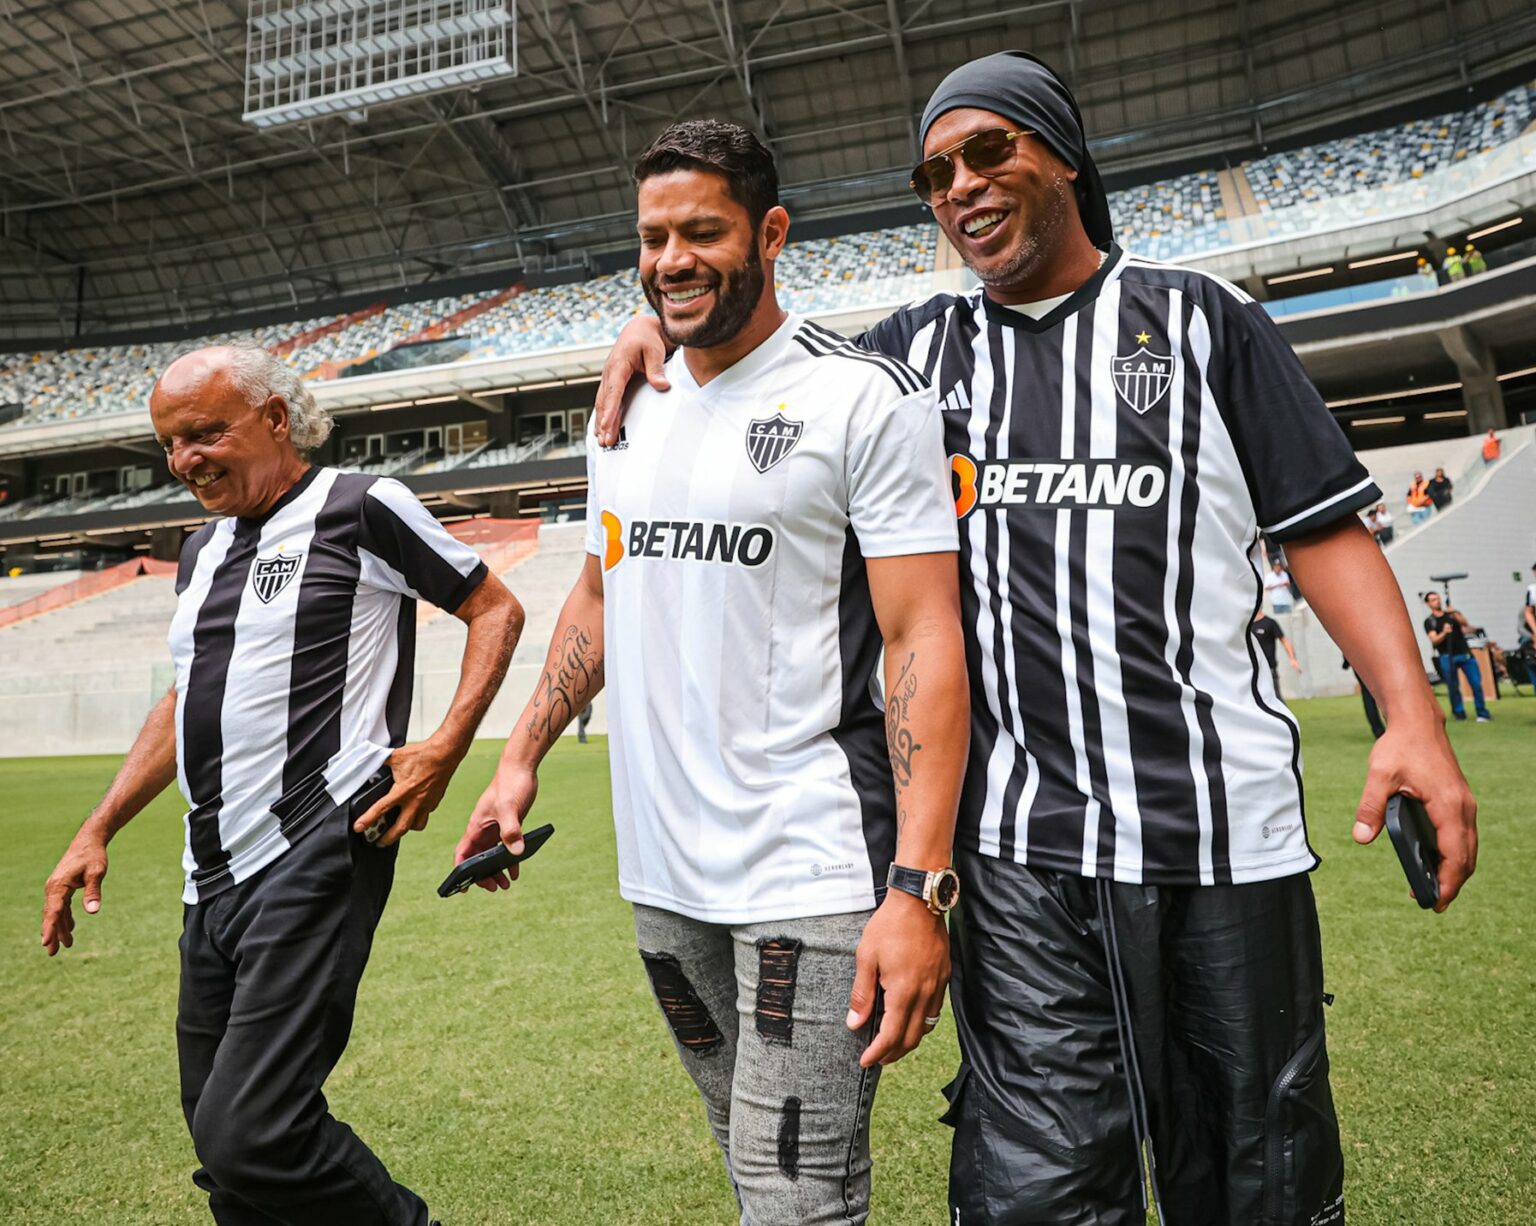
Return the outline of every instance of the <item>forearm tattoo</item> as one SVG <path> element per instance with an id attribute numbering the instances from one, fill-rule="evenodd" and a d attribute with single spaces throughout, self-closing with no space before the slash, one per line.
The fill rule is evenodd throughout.
<path id="1" fill-rule="evenodd" d="M 922 747 L 914 738 L 910 726 L 913 702 L 918 689 L 918 680 L 912 669 L 916 657 L 913 652 L 902 667 L 896 680 L 887 696 L 885 717 L 888 750 L 899 801 L 901 792 L 911 783 L 913 760 Z"/>
<path id="2" fill-rule="evenodd" d="M 603 667 L 600 652 L 594 647 L 592 635 L 574 625 L 566 627 L 559 642 L 552 648 L 549 659 L 535 689 L 526 730 L 529 740 L 552 742 L 603 685 Z"/>

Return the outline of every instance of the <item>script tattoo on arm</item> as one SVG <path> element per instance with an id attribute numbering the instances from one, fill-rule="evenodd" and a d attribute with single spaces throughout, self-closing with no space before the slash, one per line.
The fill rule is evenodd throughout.
<path id="1" fill-rule="evenodd" d="M 898 797 L 898 830 L 906 814 L 900 804 L 901 792 L 911 784 L 913 760 L 922 747 L 914 738 L 910 726 L 912 704 L 918 689 L 918 680 L 912 669 L 916 653 L 911 653 L 901 669 L 896 681 L 887 697 L 885 718 L 888 750 Z"/>
<path id="2" fill-rule="evenodd" d="M 595 650 L 591 634 L 575 625 L 568 625 L 559 641 L 553 645 L 532 699 L 526 733 L 531 741 L 552 743 L 603 686 L 603 667 L 600 653 Z"/>

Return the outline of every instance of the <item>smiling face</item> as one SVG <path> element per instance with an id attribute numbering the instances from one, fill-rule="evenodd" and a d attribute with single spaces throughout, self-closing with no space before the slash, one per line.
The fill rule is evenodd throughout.
<path id="1" fill-rule="evenodd" d="M 638 186 L 639 271 L 645 295 L 659 317 L 663 333 L 670 344 L 702 349 L 724 345 L 741 333 L 765 298 L 767 275 L 763 264 L 779 254 L 788 220 L 783 208 L 770 208 L 761 225 L 754 226 L 745 206 L 733 199 L 723 176 L 702 170 L 681 170 L 645 178 Z"/>
<path id="2" fill-rule="evenodd" d="M 307 467 L 289 440 L 287 405 L 280 396 L 269 396 L 260 406 L 252 405 L 230 377 L 226 352 L 213 348 L 186 355 L 167 368 L 151 393 L 150 410 L 156 436 L 165 453 L 170 471 L 211 514 L 254 517 L 267 511 Z"/>
<path id="3" fill-rule="evenodd" d="M 956 156 L 954 182 L 933 208 L 935 218 L 968 267 L 988 286 L 1001 288 L 1040 280 L 1042 269 L 1053 259 L 1074 227 L 1081 230 L 1074 185 L 1077 173 L 1035 136 L 1020 136 L 1013 141 L 1014 154 L 1010 163 L 990 175 L 979 175 Z M 933 123 L 924 142 L 924 157 L 932 156 L 981 131 L 998 128 L 1016 132 L 1020 125 L 992 112 L 976 108 L 962 108 L 944 113 Z"/>

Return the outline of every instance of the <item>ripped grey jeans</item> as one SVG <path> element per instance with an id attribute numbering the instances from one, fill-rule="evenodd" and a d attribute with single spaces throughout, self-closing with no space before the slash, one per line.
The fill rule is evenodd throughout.
<path id="1" fill-rule="evenodd" d="M 865 1223 L 870 1208 L 869 1119 L 880 1067 L 861 1069 L 857 1059 L 873 1038 L 873 1024 L 853 1033 L 845 1026 L 858 942 L 872 911 L 742 925 L 711 924 L 636 903 L 634 907 L 640 953 L 684 1064 L 698 1087 L 740 1206 L 742 1226 L 824 1226 Z"/>

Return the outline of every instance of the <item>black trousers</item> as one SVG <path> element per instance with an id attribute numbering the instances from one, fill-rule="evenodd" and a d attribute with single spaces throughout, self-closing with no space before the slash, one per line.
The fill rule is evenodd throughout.
<path id="1" fill-rule="evenodd" d="M 1175 888 L 1134 886 L 1046 872 L 963 851 L 956 856 L 964 891 L 952 924 L 954 967 L 951 992 L 963 1057 L 945 1120 L 955 1128 L 949 1189 L 951 1221 L 966 1226 L 1145 1226 L 1143 1155 L 1149 1150 L 1163 1226 L 1340 1226 L 1344 1221 L 1342 1151 L 1328 1081 L 1319 932 L 1309 879 L 1305 875 L 1249 885 Z"/>
<path id="2" fill-rule="evenodd" d="M 253 877 L 185 910 L 177 1032 L 183 1107 L 201 1165 L 193 1180 L 208 1193 L 212 1216 L 223 1226 L 426 1226 L 426 1205 L 414 1193 L 394 1182 L 381 1162 L 349 1128 L 330 1115 L 322 1086 L 348 1043 L 358 985 L 368 958 L 374 931 L 391 889 L 396 848 L 380 850 L 352 834 L 345 808 L 327 815 L 279 859 Z"/>

